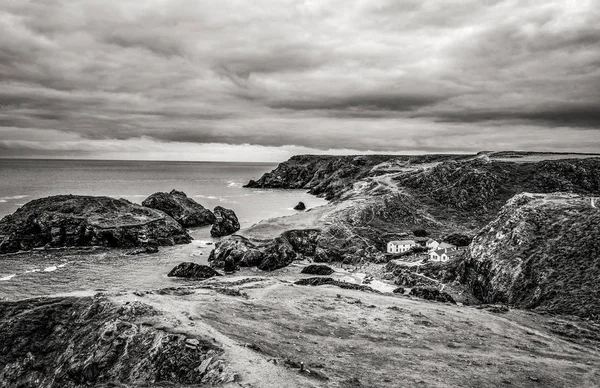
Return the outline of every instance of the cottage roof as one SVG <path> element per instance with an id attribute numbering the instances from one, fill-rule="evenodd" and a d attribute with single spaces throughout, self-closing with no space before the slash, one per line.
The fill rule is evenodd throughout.
<path id="1" fill-rule="evenodd" d="M 396 241 L 392 241 L 388 242 L 391 244 L 398 245 L 412 245 L 417 243 L 413 240 L 394 240 Z"/>
<path id="2" fill-rule="evenodd" d="M 446 254 L 446 256 L 451 257 L 458 255 L 462 252 L 458 251 L 448 251 L 444 254 Z"/>
<path id="3" fill-rule="evenodd" d="M 456 246 L 452 244 L 444 242 L 442 242 L 441 244 L 440 242 L 439 248 L 456 248 Z"/>
<path id="4" fill-rule="evenodd" d="M 444 249 L 439 249 L 433 252 L 434 253 L 439 256 L 440 256 L 445 253 L 446 253 L 446 250 Z"/>

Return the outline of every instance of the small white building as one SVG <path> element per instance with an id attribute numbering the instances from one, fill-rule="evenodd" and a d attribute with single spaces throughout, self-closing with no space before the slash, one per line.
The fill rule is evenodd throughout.
<path id="1" fill-rule="evenodd" d="M 451 251 L 449 250 L 447 251 L 441 255 L 441 261 L 443 261 L 444 262 L 449 260 L 455 256 L 459 255 L 461 252 L 457 250 L 453 250 Z"/>
<path id="2" fill-rule="evenodd" d="M 439 249 L 434 251 L 429 252 L 429 257 L 431 261 L 445 262 L 452 258 L 453 257 L 461 253 L 461 252 L 457 250 L 443 249 Z"/>
<path id="3" fill-rule="evenodd" d="M 417 243 L 413 240 L 400 240 L 396 241 L 392 241 L 388 242 L 387 247 L 387 252 L 390 253 L 401 253 L 409 251 L 413 246 L 417 246 Z"/>
<path id="4" fill-rule="evenodd" d="M 440 244 L 436 240 L 430 239 L 428 239 L 426 243 L 426 247 L 430 250 L 428 251 L 433 251 L 437 249 Z"/>

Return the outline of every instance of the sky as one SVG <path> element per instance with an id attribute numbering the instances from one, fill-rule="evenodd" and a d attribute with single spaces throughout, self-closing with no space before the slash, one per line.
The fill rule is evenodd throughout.
<path id="1" fill-rule="evenodd" d="M 181 160 L 280 161 L 299 153 L 362 154 L 367 153 L 469 153 L 484 150 L 519 150 L 600 152 L 600 0 L 499 0 L 305 0 L 208 1 L 204 0 L 1 0 L 0 5 L 0 157 Z"/>

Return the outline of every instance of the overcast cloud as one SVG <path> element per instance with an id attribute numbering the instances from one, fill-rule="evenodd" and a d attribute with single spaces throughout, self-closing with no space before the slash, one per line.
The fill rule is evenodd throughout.
<path id="1" fill-rule="evenodd" d="M 473 152 L 485 149 L 515 149 L 557 151 L 600 152 L 600 5 L 597 0 L 563 1 L 400 0 L 228 1 L 182 0 L 32 0 L 3 0 L 0 4 L 0 157 L 66 157 L 210 160 L 282 160 L 294 153 L 317 152 Z"/>

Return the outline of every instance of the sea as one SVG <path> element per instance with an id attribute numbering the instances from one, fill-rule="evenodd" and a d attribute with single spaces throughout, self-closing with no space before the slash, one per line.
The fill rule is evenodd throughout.
<path id="1" fill-rule="evenodd" d="M 272 163 L 178 162 L 148 161 L 45 160 L 0 159 L 0 217 L 10 214 L 29 201 L 42 197 L 61 194 L 73 194 L 116 197 L 139 203 L 153 193 L 175 189 L 182 191 L 199 203 L 210 209 L 220 205 L 236 212 L 243 229 L 266 219 L 296 214 L 293 207 L 301 200 L 310 208 L 322 205 L 327 201 L 309 194 L 304 190 L 252 189 L 242 187 L 251 179 L 256 179 L 277 166 Z M 163 248 L 156 254 L 127 255 L 124 251 L 112 250 L 56 252 L 42 250 L 23 254 L 0 255 L 0 299 L 14 300 L 32 297 L 110 291 L 144 290 L 192 284 L 188 281 L 165 276 L 173 267 L 184 260 L 205 264 L 216 240 L 210 237 L 209 227 L 188 230 L 194 239 L 191 244 Z"/>

